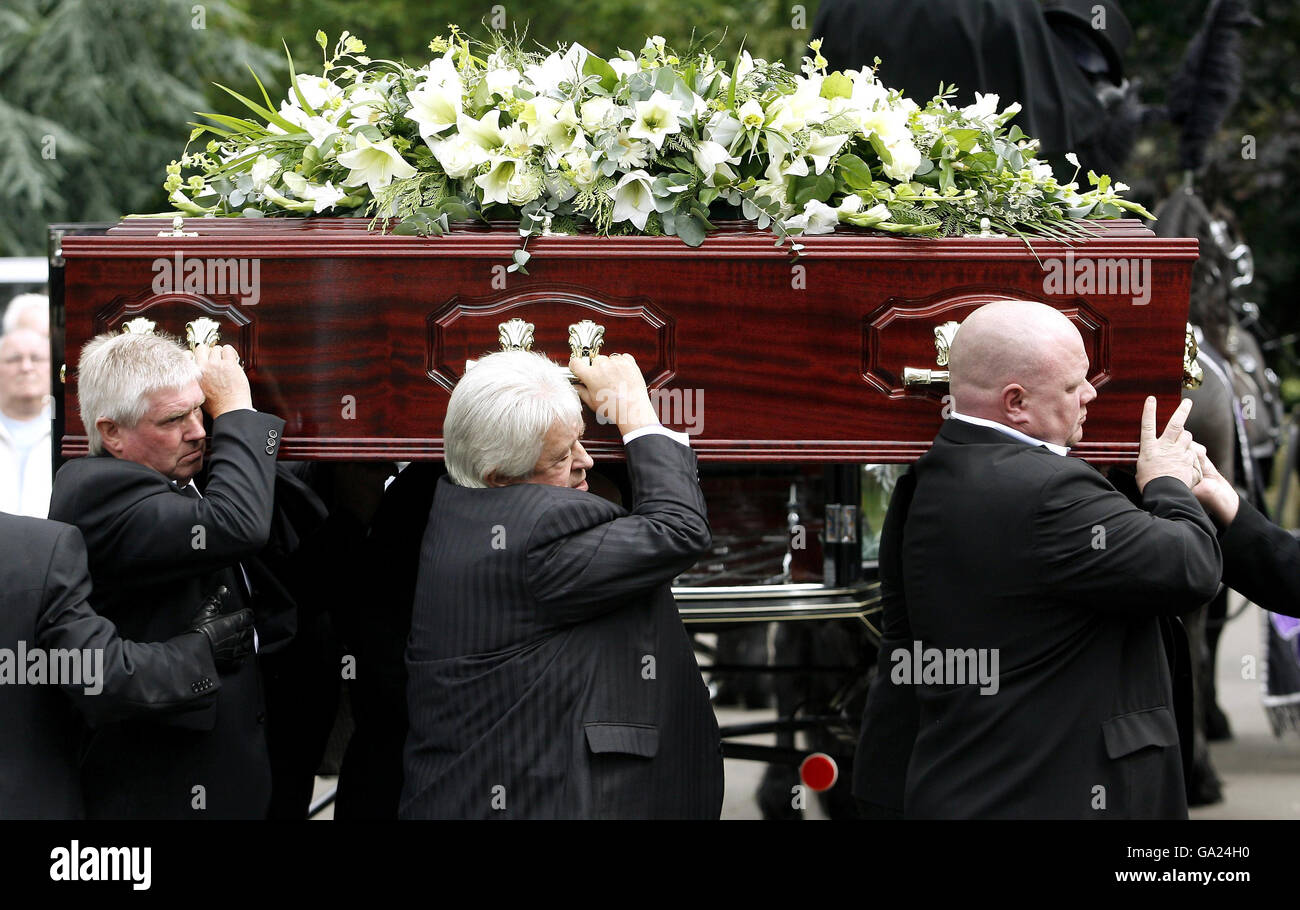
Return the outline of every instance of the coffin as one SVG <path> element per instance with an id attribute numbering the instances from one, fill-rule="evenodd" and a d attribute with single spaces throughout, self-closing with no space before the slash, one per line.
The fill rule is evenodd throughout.
<path id="1" fill-rule="evenodd" d="M 531 324 L 532 347 L 567 363 L 571 327 L 588 321 L 603 327 L 604 352 L 632 352 L 645 372 L 665 423 L 688 431 L 702 462 L 881 463 L 910 461 L 925 451 L 943 419 L 946 388 L 940 330 L 991 299 L 1010 297 L 1047 302 L 1071 318 L 1084 336 L 1098 393 L 1077 454 L 1103 463 L 1135 460 L 1142 398 L 1155 393 L 1167 415 L 1180 393 L 1191 269 L 1198 253 L 1195 240 L 1157 238 L 1137 221 L 1095 222 L 1090 238 L 1074 244 L 973 237 L 932 240 L 883 236 L 849 230 L 807 238 L 797 261 L 768 234 L 738 226 L 721 228 L 695 250 L 670 237 L 546 236 L 531 240 L 527 275 L 506 270 L 521 238 L 506 226 L 460 229 L 436 238 L 383 235 L 355 219 L 192 219 L 177 227 L 163 220 L 127 220 L 103 232 L 64 232 L 54 274 L 61 274 L 66 370 L 62 455 L 84 455 L 87 441 L 77 411 L 76 353 L 87 339 L 142 317 L 183 338 L 189 322 L 203 316 L 219 324 L 220 340 L 238 348 L 252 381 L 255 405 L 287 419 L 281 454 L 285 459 L 428 460 L 442 457 L 441 424 L 450 391 L 468 362 L 500 347 L 511 319 L 520 334 Z M 614 428 L 590 423 L 593 456 L 620 457 Z"/>

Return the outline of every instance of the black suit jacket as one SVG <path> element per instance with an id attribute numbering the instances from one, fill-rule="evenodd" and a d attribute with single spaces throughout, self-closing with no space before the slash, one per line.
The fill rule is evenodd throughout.
<path id="1" fill-rule="evenodd" d="M 284 421 L 271 415 L 244 409 L 214 419 L 208 480 L 203 498 L 190 498 L 155 469 L 106 455 L 77 459 L 63 466 L 54 480 L 50 517 L 77 525 L 86 539 L 98 610 L 116 623 L 123 636 L 140 641 L 163 641 L 189 625 L 204 592 L 223 582 L 235 594 L 243 590 L 237 561 L 257 553 L 267 542 L 271 522 L 276 455 Z M 83 780 L 89 816 L 107 818 L 260 818 L 266 815 L 270 786 L 260 676 L 256 661 L 249 660 L 221 677 L 223 688 L 211 710 L 168 725 L 132 720 L 102 728 L 89 740 L 83 765 Z"/>
<path id="2" fill-rule="evenodd" d="M 535 483 L 485 489 L 465 489 L 444 478 L 438 486 L 423 543 L 408 653 L 410 721 L 401 814 L 403 818 L 718 818 L 724 789 L 719 734 L 709 697 L 670 590 L 671 580 L 707 551 L 711 538 L 692 450 L 660 434 L 634 439 L 626 448 L 635 501 L 631 513 L 590 493 Z"/>
<path id="3" fill-rule="evenodd" d="M 1224 562 L 1223 582 L 1264 609 L 1291 616 L 1300 616 L 1300 542 L 1289 532 L 1272 523 L 1248 502 L 1242 499 L 1235 520 L 1220 533 L 1220 541 Z"/>
<path id="4" fill-rule="evenodd" d="M 1171 478 L 1155 478 L 1144 488 L 1144 509 L 1136 507 L 1084 462 L 1016 441 L 997 430 L 946 420 L 931 449 L 898 484 L 882 533 L 880 566 L 885 613 L 877 678 L 868 697 L 855 767 L 854 795 L 882 814 L 901 813 L 907 817 L 1072 818 L 1186 817 L 1186 803 L 1170 666 L 1158 617 L 1190 611 L 1214 596 L 1221 564 L 1212 525 L 1186 486 Z M 997 649 L 999 668 L 997 693 L 979 694 L 980 685 L 911 684 L 896 677 L 895 650 L 911 651 L 917 639 L 925 649 Z"/>
<path id="5" fill-rule="evenodd" d="M 196 710 L 212 705 L 221 686 L 205 635 L 186 635 L 166 644 L 140 644 L 120 639 L 112 623 L 95 613 L 87 601 L 92 587 L 81 533 L 64 523 L 0 514 L 0 645 L 15 662 L 21 642 L 29 652 L 40 649 L 49 657 L 58 651 L 102 653 L 102 663 L 81 664 L 79 681 L 60 672 L 62 686 L 18 684 L 15 679 L 4 679 L 0 695 L 0 818 L 81 818 L 84 811 L 78 768 L 78 746 L 83 720 L 94 727 L 140 713 Z"/>

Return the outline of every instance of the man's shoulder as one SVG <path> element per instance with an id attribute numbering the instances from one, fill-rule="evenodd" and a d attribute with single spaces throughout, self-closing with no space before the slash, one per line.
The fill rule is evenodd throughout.
<path id="1" fill-rule="evenodd" d="M 26 552 L 45 552 L 51 550 L 62 536 L 69 533 L 77 533 L 76 528 L 63 522 L 16 515 L 0 511 L 0 548 L 7 554 L 11 555 L 20 549 Z"/>
<path id="2" fill-rule="evenodd" d="M 940 434 L 935 440 L 930 450 L 918 460 L 917 465 L 922 470 L 947 463 L 963 463 L 967 465 L 976 465 L 989 472 L 989 477 L 1019 484 L 1032 484 L 1045 482 L 1054 478 L 1099 477 L 1094 469 L 1082 460 L 1071 456 L 1062 456 L 1042 446 L 1034 446 L 1007 437 L 1005 441 L 996 440 L 982 444 L 965 444 L 951 441 Z"/>
<path id="3" fill-rule="evenodd" d="M 154 481 L 166 487 L 168 479 L 152 467 L 107 455 L 77 457 L 65 463 L 54 476 L 54 487 L 56 494 L 62 489 L 92 485 L 99 487 L 107 483 L 112 483 L 115 478 Z"/>
<path id="4" fill-rule="evenodd" d="M 123 497 L 129 497 L 131 501 L 165 491 L 170 487 L 167 478 L 153 468 L 107 455 L 78 458 L 61 467 L 53 480 L 49 514 L 50 518 L 75 524 L 85 531 L 92 516 L 103 507 L 123 503 Z"/>

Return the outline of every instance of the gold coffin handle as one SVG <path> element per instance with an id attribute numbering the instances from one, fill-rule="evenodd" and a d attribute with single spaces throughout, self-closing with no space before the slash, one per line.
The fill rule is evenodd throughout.
<path id="1" fill-rule="evenodd" d="M 948 384 L 950 371 L 925 368 L 903 367 L 903 383 L 905 388 L 938 384 Z M 960 326 L 960 322 L 950 321 L 934 328 L 936 352 L 936 365 L 942 367 L 948 366 L 950 346 L 955 335 Z"/>
<path id="2" fill-rule="evenodd" d="M 590 320 L 582 320 L 569 326 L 569 345 L 573 356 L 585 356 L 589 359 L 598 354 L 604 340 L 605 327 Z M 534 339 L 534 324 L 516 317 L 498 325 L 500 349 L 504 351 L 518 350 L 531 351 Z M 571 371 L 564 367 L 565 376 L 572 382 L 578 381 Z M 468 359 L 466 363 L 466 370 L 472 369 L 477 363 L 477 359 Z"/>
<path id="3" fill-rule="evenodd" d="M 1185 343 L 1183 363 L 1183 387 L 1187 389 L 1195 389 L 1202 385 L 1204 378 L 1203 370 L 1197 361 L 1199 350 L 1193 325 L 1187 322 L 1185 333 Z"/>
<path id="4" fill-rule="evenodd" d="M 212 346 L 214 347 L 220 343 L 220 324 L 216 321 L 206 317 L 200 317 L 186 323 L 186 340 L 191 351 L 200 345 Z"/>

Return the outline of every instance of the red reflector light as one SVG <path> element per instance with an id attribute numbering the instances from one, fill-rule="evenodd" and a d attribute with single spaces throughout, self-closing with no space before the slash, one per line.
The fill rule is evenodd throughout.
<path id="1" fill-rule="evenodd" d="M 809 789 L 815 792 L 822 792 L 831 788 L 838 781 L 838 767 L 833 758 L 826 754 L 818 752 L 807 756 L 800 765 L 800 779 Z"/>

